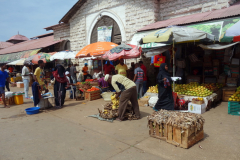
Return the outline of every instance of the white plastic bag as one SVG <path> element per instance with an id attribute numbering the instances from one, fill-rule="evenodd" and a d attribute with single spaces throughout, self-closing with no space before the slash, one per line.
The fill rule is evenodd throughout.
<path id="1" fill-rule="evenodd" d="M 93 79 L 96 79 L 97 78 L 97 74 L 98 73 L 94 72 L 93 77 Z"/>
<path id="2" fill-rule="evenodd" d="M 77 79 L 78 82 L 82 82 L 83 78 L 83 74 L 81 73 L 79 73 Z"/>
<path id="3" fill-rule="evenodd" d="M 154 107 L 158 100 L 158 97 L 151 97 L 149 100 L 149 105 L 150 107 Z"/>
<path id="4" fill-rule="evenodd" d="M 8 98 L 13 97 L 13 92 L 5 92 L 5 97 Z"/>

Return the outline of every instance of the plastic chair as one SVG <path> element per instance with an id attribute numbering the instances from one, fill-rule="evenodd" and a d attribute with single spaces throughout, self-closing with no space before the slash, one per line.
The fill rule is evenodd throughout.
<path id="1" fill-rule="evenodd" d="M 72 88 L 65 91 L 69 91 L 70 94 L 68 95 L 71 95 L 71 91 L 73 94 L 73 98 L 74 100 L 75 96 L 74 90 L 72 84 L 70 87 Z M 68 97 L 70 98 L 70 96 Z"/>

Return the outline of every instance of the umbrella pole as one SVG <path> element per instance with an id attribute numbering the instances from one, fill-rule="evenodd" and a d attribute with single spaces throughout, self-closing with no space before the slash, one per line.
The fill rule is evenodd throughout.
<path id="1" fill-rule="evenodd" d="M 174 43 L 174 38 L 173 41 L 173 46 L 172 50 L 173 58 L 173 77 L 175 77 L 175 56 Z M 173 81 L 173 92 L 175 92 L 175 81 Z"/>
<path id="2" fill-rule="evenodd" d="M 103 61 L 101 57 L 101 61 L 102 71 L 102 75 L 103 73 Z"/>

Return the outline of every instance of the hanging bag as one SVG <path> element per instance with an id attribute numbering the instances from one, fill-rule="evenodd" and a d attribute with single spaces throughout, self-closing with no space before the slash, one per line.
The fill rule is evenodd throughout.
<path id="1" fill-rule="evenodd" d="M 155 67 L 161 67 L 159 66 L 163 63 L 165 63 L 166 57 L 164 56 L 157 55 L 155 56 L 154 57 L 154 63 L 153 63 Z"/>

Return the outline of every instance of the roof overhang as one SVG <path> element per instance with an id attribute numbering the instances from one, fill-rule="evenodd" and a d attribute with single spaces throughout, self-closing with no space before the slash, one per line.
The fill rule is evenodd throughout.
<path id="1" fill-rule="evenodd" d="M 68 23 L 70 19 L 82 6 L 87 0 L 80 0 L 69 10 L 59 22 L 60 23 L 64 22 L 62 23 Z"/>
<path id="2" fill-rule="evenodd" d="M 206 22 L 211 20 L 215 20 L 224 18 L 228 18 L 240 15 L 240 2 L 235 4 L 234 5 L 227 8 L 216 10 L 208 12 L 198 13 L 181 17 L 174 18 L 166 20 L 156 22 L 148 25 L 138 30 L 138 32 L 150 30 L 152 30 L 164 28 L 169 26 L 178 25 L 186 25 L 193 24 L 199 22 Z"/>

